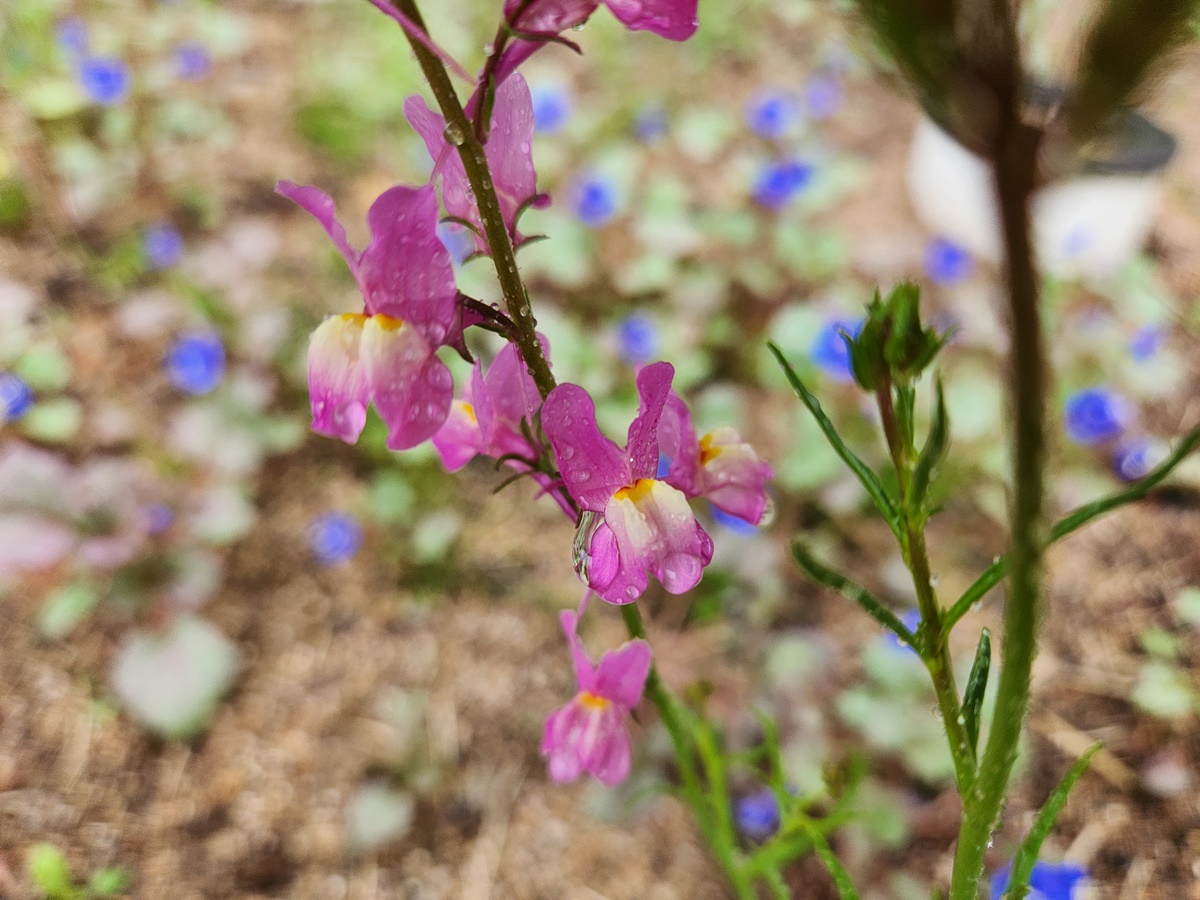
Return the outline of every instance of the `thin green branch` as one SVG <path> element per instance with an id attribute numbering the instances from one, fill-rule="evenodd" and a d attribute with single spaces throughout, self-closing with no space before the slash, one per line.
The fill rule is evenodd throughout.
<path id="1" fill-rule="evenodd" d="M 1052 544 L 1096 518 L 1126 504 L 1144 499 L 1150 491 L 1167 478 L 1174 469 L 1200 445 L 1200 425 L 1185 435 L 1168 457 L 1143 478 L 1123 490 L 1079 507 L 1057 522 L 1050 529 L 1048 543 Z M 989 591 L 1006 576 L 1009 563 L 1009 554 L 997 558 L 966 590 L 945 615 L 946 627 L 951 628 Z"/>
<path id="2" fill-rule="evenodd" d="M 794 540 L 791 546 L 793 558 L 809 577 L 815 581 L 838 592 L 859 606 L 881 625 L 894 633 L 899 640 L 912 647 L 917 648 L 917 637 L 904 623 L 867 589 L 838 572 L 817 561 L 800 541 Z"/>

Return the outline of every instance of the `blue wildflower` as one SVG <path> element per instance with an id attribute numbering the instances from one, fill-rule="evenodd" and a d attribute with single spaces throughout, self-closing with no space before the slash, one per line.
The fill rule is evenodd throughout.
<path id="1" fill-rule="evenodd" d="M 666 110 L 660 105 L 652 105 L 642 108 L 634 118 L 633 128 L 635 136 L 644 143 L 650 144 L 662 139 L 666 135 L 669 123 Z"/>
<path id="2" fill-rule="evenodd" d="M 926 249 L 924 264 L 926 275 L 936 284 L 947 285 L 955 283 L 969 277 L 973 269 L 973 260 L 969 253 L 963 248 L 944 238 L 938 237 L 930 241 Z"/>
<path id="3" fill-rule="evenodd" d="M 1126 482 L 1136 481 L 1144 477 L 1166 457 L 1166 450 L 1160 442 L 1150 438 L 1139 437 L 1123 441 L 1114 449 L 1112 460 L 1115 473 Z"/>
<path id="4" fill-rule="evenodd" d="M 147 267 L 153 270 L 165 269 L 177 263 L 182 256 L 184 247 L 181 233 L 170 223 L 156 223 L 146 227 L 142 236 L 142 251 Z"/>
<path id="5" fill-rule="evenodd" d="M 437 235 L 456 265 L 462 265 L 468 257 L 475 253 L 478 248 L 475 234 L 467 227 L 456 222 L 440 222 L 437 227 Z"/>
<path id="6" fill-rule="evenodd" d="M 616 325 L 619 354 L 625 362 L 634 365 L 647 363 L 657 356 L 660 342 L 658 328 L 653 319 L 645 314 L 633 313 L 622 318 Z"/>
<path id="7" fill-rule="evenodd" d="M 350 560 L 361 548 L 363 536 L 362 528 L 356 519 L 345 513 L 331 511 L 323 513 L 313 520 L 309 528 L 309 548 L 316 561 L 323 566 L 333 566 Z"/>
<path id="8" fill-rule="evenodd" d="M 167 375 L 176 388 L 188 394 L 199 395 L 212 391 L 222 380 L 225 366 L 225 351 L 219 336 L 211 332 L 196 332 L 181 336 L 169 347 L 164 363 Z"/>
<path id="9" fill-rule="evenodd" d="M 90 99 L 103 105 L 117 105 L 125 99 L 130 89 L 130 72 L 124 62 L 116 58 L 93 57 L 84 60 L 79 67 L 79 77 L 81 85 Z"/>
<path id="10" fill-rule="evenodd" d="M 212 64 L 211 56 L 206 48 L 198 42 L 186 42 L 176 47 L 173 54 L 175 63 L 176 73 L 179 78 L 186 81 L 198 80 L 204 77 L 210 72 Z"/>
<path id="11" fill-rule="evenodd" d="M 754 200 L 768 209 L 777 210 L 787 205 L 810 183 L 815 170 L 810 164 L 797 160 L 785 160 L 767 164 L 756 177 L 752 190 Z"/>
<path id="12" fill-rule="evenodd" d="M 60 48 L 73 60 L 79 59 L 86 54 L 89 42 L 88 27 L 85 20 L 77 16 L 68 16 L 58 21 L 55 28 L 56 40 Z"/>
<path id="13" fill-rule="evenodd" d="M 558 84 L 546 84 L 533 87 L 531 91 L 535 126 L 536 131 L 546 134 L 553 134 L 561 131 L 570 116 L 572 105 L 570 94 L 566 88 Z"/>
<path id="14" fill-rule="evenodd" d="M 147 505 L 143 510 L 148 534 L 157 535 L 166 531 L 174 521 L 174 512 L 169 505 L 160 502 Z"/>
<path id="15" fill-rule="evenodd" d="M 862 320 L 832 319 L 824 324 L 811 345 L 809 351 L 810 361 L 829 377 L 836 381 L 847 383 L 853 380 L 849 348 L 843 335 L 856 338 L 861 330 L 863 324 Z"/>
<path id="16" fill-rule="evenodd" d="M 902 623 L 911 631 L 915 633 L 921 623 L 921 617 L 919 609 L 913 608 L 902 613 L 899 617 Z M 885 639 L 889 647 L 903 653 L 917 654 L 915 648 L 904 643 L 893 633 L 888 632 Z"/>
<path id="17" fill-rule="evenodd" d="M 1075 889 L 1087 876 L 1086 870 L 1077 864 L 1065 862 L 1059 863 L 1048 863 L 1039 861 L 1034 864 L 1029 881 L 1030 892 L 1025 900 L 1075 900 Z M 993 875 L 990 885 L 990 900 L 999 900 L 1009 885 L 1011 866 L 1007 865 Z"/>
<path id="18" fill-rule="evenodd" d="M 746 795 L 737 799 L 734 805 L 734 818 L 736 826 L 740 833 L 750 840 L 761 841 L 769 837 L 780 827 L 780 812 L 777 799 L 771 790 L 765 789 L 755 793 Z"/>
<path id="19" fill-rule="evenodd" d="M 0 372 L 0 421 L 9 421 L 18 419 L 24 416 L 34 401 L 34 394 L 26 382 L 17 375 L 7 372 Z"/>
<path id="20" fill-rule="evenodd" d="M 577 215 L 584 224 L 596 228 L 603 226 L 613 219 L 618 210 L 618 194 L 616 184 L 610 179 L 596 173 L 587 176 L 577 184 L 574 193 L 574 207 Z"/>
<path id="21" fill-rule="evenodd" d="M 758 533 L 758 527 L 746 520 L 726 512 L 710 503 L 709 507 L 711 515 L 716 523 L 732 532 L 742 535 L 752 535 Z"/>
<path id="22" fill-rule="evenodd" d="M 807 114 L 814 119 L 825 119 L 836 113 L 843 103 L 844 95 L 840 81 L 831 75 L 825 74 L 816 74 L 811 77 L 805 85 L 804 94 L 804 101 Z"/>
<path id="23" fill-rule="evenodd" d="M 1158 326 L 1152 325 L 1147 325 L 1137 331 L 1130 340 L 1129 350 L 1134 360 L 1142 363 L 1154 356 L 1160 348 L 1165 338 L 1165 330 Z"/>
<path id="24" fill-rule="evenodd" d="M 753 96 L 746 107 L 745 116 L 748 127 L 758 136 L 767 139 L 776 139 L 784 135 L 799 119 L 800 108 L 794 97 L 775 90 L 764 90 Z"/>
<path id="25" fill-rule="evenodd" d="M 1069 438 L 1077 443 L 1088 445 L 1100 444 L 1118 437 L 1125 429 L 1133 417 L 1133 407 L 1129 400 L 1122 395 L 1103 387 L 1091 387 L 1073 393 L 1066 400 L 1064 411 L 1065 430 Z"/>

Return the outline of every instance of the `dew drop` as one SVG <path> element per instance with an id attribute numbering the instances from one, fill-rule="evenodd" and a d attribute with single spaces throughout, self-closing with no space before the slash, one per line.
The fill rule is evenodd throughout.
<path id="1" fill-rule="evenodd" d="M 458 123 L 452 122 L 446 125 L 444 135 L 447 141 L 455 146 L 462 146 L 466 139 L 465 132 Z"/>
<path id="2" fill-rule="evenodd" d="M 768 496 L 766 500 L 758 527 L 765 528 L 771 525 L 774 521 L 777 515 L 777 507 L 772 497 Z"/>

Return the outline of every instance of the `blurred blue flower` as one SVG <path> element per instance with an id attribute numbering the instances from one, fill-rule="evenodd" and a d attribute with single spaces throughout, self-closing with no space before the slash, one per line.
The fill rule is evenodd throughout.
<path id="1" fill-rule="evenodd" d="M 744 535 L 758 534 L 758 527 L 746 520 L 724 511 L 710 503 L 709 508 L 714 521 L 719 525 L 737 534 Z"/>
<path id="2" fill-rule="evenodd" d="M 836 318 L 827 321 L 822 327 L 810 347 L 809 354 L 811 361 L 826 375 L 836 381 L 847 383 L 853 380 L 849 348 L 842 334 L 847 334 L 852 338 L 857 338 L 864 322 L 860 319 L 853 320 Z"/>
<path id="3" fill-rule="evenodd" d="M 198 80 L 204 77 L 211 71 L 212 59 L 206 47 L 197 42 L 186 42 L 177 46 L 174 51 L 174 57 L 177 76 L 182 80 L 191 81 Z"/>
<path id="4" fill-rule="evenodd" d="M 584 224 L 595 228 L 602 227 L 613 219 L 618 209 L 618 189 L 612 179 L 594 173 L 584 177 L 574 188 L 573 205 L 578 217 Z"/>
<path id="5" fill-rule="evenodd" d="M 122 60 L 115 58 L 93 57 L 84 60 L 79 67 L 79 77 L 81 85 L 90 99 L 104 105 L 116 105 L 123 101 L 128 94 L 131 80 L 129 70 Z"/>
<path id="6" fill-rule="evenodd" d="M 780 827 L 780 813 L 777 799 L 771 790 L 764 789 L 755 793 L 742 796 L 734 802 L 734 818 L 736 827 L 741 834 L 750 840 L 761 841 L 769 837 Z"/>
<path id="7" fill-rule="evenodd" d="M 625 362 L 634 365 L 647 363 L 658 355 L 660 342 L 659 331 L 654 319 L 644 314 L 632 313 L 619 320 L 616 327 L 619 354 Z"/>
<path id="8" fill-rule="evenodd" d="M 1112 461 L 1115 473 L 1126 482 L 1136 481 L 1144 477 L 1167 456 L 1167 449 L 1160 441 L 1145 437 L 1136 437 L 1122 442 L 1114 449 Z"/>
<path id="9" fill-rule="evenodd" d="M 654 104 L 641 108 L 634 119 L 633 128 L 635 136 L 644 143 L 655 143 L 666 135 L 669 123 L 666 110 L 661 105 Z"/>
<path id="10" fill-rule="evenodd" d="M 557 82 L 534 86 L 531 91 L 535 126 L 536 131 L 546 134 L 553 134 L 562 130 L 570 115 L 572 107 L 572 99 L 568 90 Z"/>
<path id="11" fill-rule="evenodd" d="M 1070 231 L 1063 240 L 1063 253 L 1068 259 L 1078 256 L 1092 244 L 1093 240 L 1091 232 L 1085 227 L 1077 226 Z"/>
<path id="12" fill-rule="evenodd" d="M 659 480 L 665 479 L 669 475 L 672 458 L 660 452 L 658 462 L 655 478 Z"/>
<path id="13" fill-rule="evenodd" d="M 1130 340 L 1129 350 L 1135 361 L 1142 362 L 1148 360 L 1157 353 L 1165 339 L 1166 334 L 1163 328 L 1153 325 L 1147 325 L 1137 331 Z"/>
<path id="14" fill-rule="evenodd" d="M 142 251 L 147 267 L 153 270 L 168 268 L 178 262 L 183 253 L 183 240 L 179 231 L 170 223 L 156 223 L 146 227 L 142 235 Z"/>
<path id="15" fill-rule="evenodd" d="M 1025 900 L 1075 900 L 1076 887 L 1087 878 L 1086 870 L 1077 864 L 1065 862 L 1059 863 L 1048 863 L 1039 861 L 1034 864 L 1029 881 L 1030 892 Z M 999 900 L 1009 885 L 1011 866 L 1007 865 L 993 875 L 990 885 L 990 900 Z"/>
<path id="16" fill-rule="evenodd" d="M 478 248 L 474 233 L 467 227 L 455 222 L 440 222 L 437 227 L 437 234 L 441 242 L 449 253 L 455 265 L 462 265 Z"/>
<path id="17" fill-rule="evenodd" d="M 921 621 L 920 609 L 912 608 L 902 613 L 899 617 L 902 623 L 911 631 L 915 633 Z M 889 647 L 899 652 L 906 654 L 910 653 L 916 655 L 916 650 L 911 646 L 902 642 L 895 634 L 889 631 L 884 638 Z"/>
<path id="18" fill-rule="evenodd" d="M 19 419 L 28 411 L 34 401 L 34 394 L 26 382 L 15 374 L 7 372 L 0 372 L 0 422 Z"/>
<path id="19" fill-rule="evenodd" d="M 157 535 L 166 531 L 174 521 L 174 512 L 170 506 L 161 502 L 147 505 L 143 510 L 148 534 Z"/>
<path id="20" fill-rule="evenodd" d="M 1064 409 L 1064 421 L 1066 433 L 1071 440 L 1084 445 L 1094 445 L 1114 439 L 1122 433 L 1133 417 L 1133 407 L 1129 400 L 1122 395 L 1103 387 L 1091 387 L 1076 392 L 1067 397 Z"/>
<path id="21" fill-rule="evenodd" d="M 963 248 L 944 238 L 936 237 L 927 245 L 924 261 L 925 271 L 930 280 L 937 284 L 946 285 L 952 284 L 969 277 L 973 269 L 973 261 L 971 255 Z"/>
<path id="22" fill-rule="evenodd" d="M 78 59 L 86 54 L 89 42 L 88 27 L 85 20 L 77 16 L 67 16 L 57 22 L 55 29 L 56 41 L 66 54 L 73 59 Z"/>
<path id="23" fill-rule="evenodd" d="M 806 83 L 804 91 L 804 99 L 806 112 L 813 119 L 825 119 L 836 113 L 843 103 L 844 95 L 841 83 L 836 77 L 828 74 L 815 74 Z"/>
<path id="24" fill-rule="evenodd" d="M 751 131 L 760 137 L 768 139 L 775 139 L 780 137 L 798 121 L 800 112 L 799 105 L 794 97 L 774 89 L 768 89 L 759 92 L 752 97 L 746 106 L 745 117 L 747 124 Z"/>
<path id="25" fill-rule="evenodd" d="M 810 182 L 814 173 L 813 165 L 797 160 L 785 160 L 770 163 L 761 170 L 755 180 L 752 190 L 754 200 L 768 209 L 777 210 L 782 208 L 792 201 Z"/>
<path id="26" fill-rule="evenodd" d="M 185 393 L 199 395 L 212 391 L 222 381 L 225 365 L 225 351 L 219 336 L 211 332 L 195 332 L 180 336 L 168 350 L 164 363 L 167 375 L 174 386 Z"/>
<path id="27" fill-rule="evenodd" d="M 309 548 L 316 561 L 323 566 L 333 566 L 349 560 L 361 549 L 363 535 L 362 528 L 356 519 L 345 513 L 331 511 L 320 514 L 309 526 Z"/>

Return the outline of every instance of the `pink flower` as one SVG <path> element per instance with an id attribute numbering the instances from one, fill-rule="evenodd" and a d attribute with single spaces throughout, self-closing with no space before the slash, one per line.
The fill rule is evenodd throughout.
<path id="1" fill-rule="evenodd" d="M 581 387 L 564 383 L 553 390 L 543 405 L 542 422 L 567 490 L 584 511 L 575 542 L 575 565 L 583 581 L 607 602 L 622 604 L 636 600 L 648 586 L 648 574 L 655 574 L 669 593 L 682 593 L 697 585 L 713 553 L 713 541 L 696 520 L 682 491 L 656 478 L 659 451 L 658 428 L 675 370 L 669 364 L 660 362 L 643 368 L 636 379 L 641 403 L 638 414 L 629 429 L 625 451 L 598 431 L 593 400 Z"/>
<path id="2" fill-rule="evenodd" d="M 626 719 L 641 700 L 651 661 L 651 649 L 644 640 L 635 639 L 603 654 L 598 666 L 591 662 L 576 632 L 577 613 L 565 609 L 560 616 L 571 652 L 579 691 L 572 700 L 549 716 L 545 725 L 541 751 L 548 758 L 550 777 L 559 783 L 572 781 L 585 771 L 609 786 L 622 782 L 629 774 L 632 752 Z"/>
<path id="3" fill-rule="evenodd" d="M 697 439 L 688 407 L 673 391 L 667 400 L 658 431 L 661 452 L 670 460 L 665 482 L 681 490 L 688 498 L 704 497 L 721 510 L 755 525 L 760 523 L 768 504 L 766 484 L 772 476 L 771 467 L 760 459 L 751 446 L 732 427 L 722 426 Z"/>
<path id="4" fill-rule="evenodd" d="M 537 194 L 535 172 L 532 160 L 532 140 L 534 121 L 531 93 L 523 78 L 517 76 L 506 81 L 496 92 L 489 135 L 485 150 L 504 221 L 515 246 L 523 240 L 517 229 L 519 214 L 528 206 L 542 208 L 549 204 L 549 196 Z M 405 101 L 404 112 L 410 124 L 424 140 L 428 151 L 434 162 L 433 182 L 439 175 L 442 179 L 442 201 L 448 215 L 471 223 L 476 228 L 476 240 L 480 252 L 487 253 L 489 249 L 483 233 L 482 219 L 459 154 L 447 141 L 445 119 L 429 108 L 422 97 L 412 96 Z"/>
<path id="5" fill-rule="evenodd" d="M 600 0 L 506 0 L 505 14 L 509 27 L 518 35 L 536 36 L 536 40 L 516 40 L 505 51 L 496 71 L 496 82 L 501 82 L 530 56 L 547 43 L 547 39 L 556 37 L 566 30 L 582 25 L 601 4 Z M 698 0 L 604 0 L 604 4 L 630 30 L 647 30 L 670 40 L 684 41 L 694 34 L 698 25 L 697 12 Z"/>
<path id="6" fill-rule="evenodd" d="M 275 188 L 317 219 L 347 262 L 363 295 L 364 312 L 329 316 L 311 336 L 308 355 L 310 399 L 314 431 L 354 444 L 364 427 L 368 405 L 373 402 L 389 431 L 387 446 L 395 451 L 412 447 L 431 437 L 446 420 L 452 398 L 452 374 L 433 353 L 437 347 L 459 337 L 457 292 L 449 254 L 436 234 L 438 211 L 433 188 L 392 187 L 379 196 L 367 214 L 372 239 L 361 255 L 350 246 L 343 226 L 337 221 L 333 200 L 317 188 L 280 181 Z"/>

